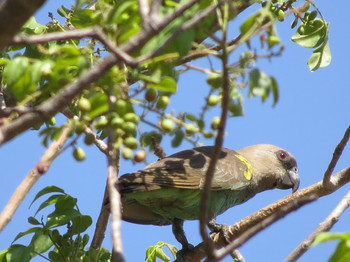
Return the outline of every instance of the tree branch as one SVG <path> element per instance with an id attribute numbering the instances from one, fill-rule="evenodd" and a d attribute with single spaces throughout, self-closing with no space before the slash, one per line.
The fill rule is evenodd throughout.
<path id="1" fill-rule="evenodd" d="M 22 182 L 18 187 L 5 207 L 0 216 L 0 233 L 3 229 L 9 223 L 13 216 L 15 212 L 29 191 L 41 176 L 47 172 L 50 166 L 53 161 L 60 153 L 63 146 L 67 139 L 70 129 L 67 125 L 62 131 L 57 141 L 54 141 L 50 146 L 44 153 L 39 161 L 34 168 L 30 171 Z"/>
<path id="2" fill-rule="evenodd" d="M 105 237 L 108 221 L 110 213 L 110 206 L 105 204 L 108 199 L 109 199 L 108 188 L 109 188 L 108 183 L 108 179 L 107 182 L 103 199 L 102 204 L 101 210 L 97 221 L 96 224 L 94 235 L 91 243 L 91 247 L 97 250 L 99 250 Z"/>
<path id="3" fill-rule="evenodd" d="M 350 166 L 331 176 L 329 186 L 324 187 L 322 180 L 312 185 L 273 203 L 247 217 L 228 227 L 227 234 L 231 242 L 243 235 L 248 230 L 258 224 L 263 222 L 267 218 L 273 215 L 283 209 L 283 212 L 278 215 L 280 216 L 285 215 L 297 209 L 302 205 L 307 204 L 303 202 L 308 200 L 312 201 L 321 197 L 325 196 L 334 192 L 344 185 L 350 182 Z M 189 262 L 199 261 L 206 256 L 205 248 L 203 243 L 200 243 L 190 252 L 184 254 L 181 261 L 191 261 Z M 219 248 L 225 246 L 225 241 L 224 236 L 220 233 L 213 233 L 211 237 L 214 241 L 216 248 Z M 297 205 L 291 204 L 291 203 L 300 203 Z M 281 217 L 275 217 L 279 219 Z"/>
<path id="4" fill-rule="evenodd" d="M 33 0 L 29 1 L 25 0 L 4 0 L 0 2 L 0 50 L 2 50 L 5 46 L 10 44 L 13 37 L 21 28 L 25 23 L 45 2 L 45 0 Z"/>
<path id="5" fill-rule="evenodd" d="M 323 180 L 324 186 L 328 186 L 331 175 L 339 159 L 342 154 L 343 150 L 345 147 L 350 137 L 350 126 L 349 126 L 344 135 L 342 139 L 335 149 L 333 155 L 332 159 L 324 175 L 324 179 Z"/>
<path id="6" fill-rule="evenodd" d="M 125 261 L 123 254 L 122 241 L 120 229 L 121 229 L 121 196 L 119 192 L 116 187 L 118 179 L 119 165 L 119 150 L 116 150 L 114 146 L 114 132 L 113 128 L 108 128 L 108 152 L 107 156 L 108 160 L 108 176 L 107 183 L 111 214 L 111 227 L 113 247 L 111 262 L 121 262 Z"/>
<path id="7" fill-rule="evenodd" d="M 222 35 L 223 33 L 222 41 L 223 51 L 221 59 L 223 68 L 222 103 L 221 119 L 219 124 L 218 133 L 215 140 L 215 144 L 214 148 L 205 178 L 205 181 L 201 198 L 200 205 L 200 232 L 207 254 L 209 262 L 215 258 L 215 252 L 213 243 L 211 239 L 209 238 L 206 227 L 208 222 L 209 210 L 208 204 L 210 196 L 210 191 L 216 165 L 221 148 L 223 144 L 223 140 L 228 112 L 229 100 L 230 99 L 229 92 L 229 82 L 228 53 L 226 39 L 227 41 L 227 23 L 228 21 L 225 13 L 222 14 L 222 19 L 225 20 L 224 25 L 222 25 Z M 225 10 L 226 5 L 223 9 Z"/>
<path id="8" fill-rule="evenodd" d="M 49 120 L 53 115 L 62 110 L 71 103 L 71 101 L 85 89 L 89 87 L 91 83 L 95 81 L 102 75 L 108 71 L 118 60 L 114 55 L 109 55 L 87 73 L 81 77 L 75 82 L 68 85 L 64 88 L 56 95 L 48 99 L 32 111 L 14 120 L 10 123 L 1 127 L 0 128 L 0 145 L 10 140 L 19 134 L 30 128 L 35 124 Z"/>
<path id="9" fill-rule="evenodd" d="M 290 262 L 295 261 L 303 255 L 308 249 L 315 239 L 316 236 L 321 232 L 325 232 L 329 231 L 338 220 L 343 213 L 350 205 L 350 190 L 341 200 L 334 210 L 330 213 L 330 215 L 321 223 L 319 225 L 313 233 L 308 236 L 305 240 L 292 251 L 284 261 L 285 262 Z"/>

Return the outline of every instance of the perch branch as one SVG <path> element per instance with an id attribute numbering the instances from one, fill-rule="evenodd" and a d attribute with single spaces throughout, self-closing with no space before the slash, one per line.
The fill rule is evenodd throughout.
<path id="1" fill-rule="evenodd" d="M 291 203 L 299 201 L 299 199 L 308 199 L 313 200 L 331 194 L 350 181 L 350 166 L 331 176 L 329 186 L 325 187 L 322 180 L 312 185 L 273 203 L 247 217 L 228 227 L 227 234 L 230 240 L 233 241 L 241 236 L 245 232 L 256 225 L 263 222 L 267 218 L 277 212 L 284 207 L 289 207 L 283 209 L 283 214 L 287 214 L 299 208 L 299 206 L 289 204 Z M 184 254 L 181 261 L 188 261 L 192 262 L 199 261 L 206 256 L 205 248 L 203 243 L 199 243 L 191 252 Z M 211 235 L 217 249 L 225 246 L 224 236 L 220 233 L 215 233 Z M 302 204 L 306 204 L 303 201 Z"/>

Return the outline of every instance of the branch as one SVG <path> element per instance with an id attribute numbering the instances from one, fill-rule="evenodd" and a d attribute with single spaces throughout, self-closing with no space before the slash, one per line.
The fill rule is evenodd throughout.
<path id="1" fill-rule="evenodd" d="M 320 233 L 329 231 L 338 220 L 343 213 L 350 205 L 350 190 L 341 200 L 334 210 L 330 213 L 330 215 L 321 223 L 319 225 L 314 232 L 307 237 L 296 249 L 294 249 L 284 261 L 285 262 L 290 262 L 295 261 L 303 255 L 308 249 L 315 239 L 316 236 Z"/>
<path id="2" fill-rule="evenodd" d="M 70 129 L 67 125 L 62 131 L 60 136 L 57 141 L 54 141 L 50 146 L 44 153 L 39 161 L 34 168 L 30 171 L 22 182 L 18 187 L 5 207 L 0 216 L 0 233 L 3 229 L 9 223 L 13 216 L 15 212 L 29 191 L 39 178 L 48 171 L 49 168 L 54 159 L 59 155 L 64 144 L 67 139 Z"/>
<path id="3" fill-rule="evenodd" d="M 10 123 L 1 127 L 0 128 L 0 145 L 10 140 L 16 136 L 32 127 L 34 125 L 48 120 L 54 115 L 58 112 L 62 110 L 71 103 L 71 101 L 85 89 L 89 87 L 91 83 L 97 80 L 101 76 L 109 70 L 118 60 L 114 55 L 109 55 L 84 75 L 80 77 L 77 81 L 68 85 L 64 88 L 56 95 L 48 99 L 36 108 L 29 112 L 14 120 Z"/>
<path id="4" fill-rule="evenodd" d="M 306 188 L 302 189 L 295 193 L 273 203 L 247 217 L 228 227 L 227 234 L 228 238 L 233 241 L 243 235 L 246 231 L 260 223 L 263 223 L 264 220 L 283 209 L 283 213 L 279 215 L 285 215 L 297 209 L 302 205 L 306 204 L 303 200 L 308 200 L 312 201 L 332 193 L 334 192 L 344 185 L 350 182 L 350 166 L 331 176 L 329 186 L 325 187 L 322 180 Z M 199 261 L 205 257 L 206 253 L 204 243 L 200 243 L 190 252 L 184 254 L 183 261 Z M 220 233 L 213 233 L 212 236 L 216 249 L 225 246 L 225 237 Z M 297 205 L 292 205 L 296 202 L 300 203 Z"/>
<path id="5" fill-rule="evenodd" d="M 323 182 L 325 186 L 327 186 L 329 182 L 331 175 L 339 159 L 342 154 L 343 150 L 345 147 L 350 137 L 350 126 L 349 126 L 344 135 L 342 139 L 335 149 L 333 155 L 332 159 L 324 175 L 324 177 Z"/>
<path id="6" fill-rule="evenodd" d="M 21 34 L 15 36 L 12 42 L 12 45 L 35 44 L 40 44 L 49 42 L 54 41 L 59 41 L 73 39 L 78 38 L 78 39 L 82 38 L 89 37 L 97 39 L 112 53 L 119 59 L 129 66 L 134 67 L 138 65 L 134 58 L 117 46 L 111 41 L 108 38 L 101 28 L 96 26 L 91 28 L 85 29 L 75 29 L 70 31 L 60 32 L 54 32 L 43 35 L 29 35 Z"/>
<path id="7" fill-rule="evenodd" d="M 200 232 L 207 254 L 209 261 L 215 257 L 215 253 L 214 246 L 212 241 L 208 235 L 206 226 L 208 222 L 209 211 L 208 202 L 209 202 L 211 186 L 215 170 L 216 165 L 221 148 L 223 144 L 223 140 L 228 112 L 229 100 L 230 100 L 229 91 L 229 82 L 228 53 L 226 40 L 227 40 L 227 27 L 228 18 L 225 16 L 227 15 L 223 10 L 222 19 L 225 22 L 222 26 L 222 35 L 223 33 L 222 41 L 223 51 L 221 59 L 223 68 L 222 103 L 222 107 L 221 118 L 218 130 L 218 133 L 215 140 L 215 144 L 214 148 L 208 168 L 206 173 L 204 185 L 200 203 Z M 225 10 L 227 6 L 226 5 L 222 8 Z"/>
<path id="8" fill-rule="evenodd" d="M 2 50 L 5 46 L 10 44 L 13 37 L 21 28 L 28 19 L 45 3 L 45 0 L 30 0 L 32 1 L 24 0 L 4 0 L 0 2 L 0 50 Z"/>
<path id="9" fill-rule="evenodd" d="M 96 223 L 96 225 L 94 235 L 91 243 L 91 247 L 97 250 L 99 250 L 105 237 L 108 221 L 110 213 L 110 208 L 107 204 L 106 206 L 106 202 L 109 198 L 108 193 L 108 188 L 109 188 L 108 184 L 108 180 L 107 179 L 107 184 L 106 186 L 104 195 L 101 209 L 100 214 Z"/>
<path id="10" fill-rule="evenodd" d="M 108 193 L 111 206 L 111 228 L 113 244 L 112 258 L 111 261 L 118 262 L 125 261 L 122 254 L 123 254 L 121 234 L 120 230 L 121 226 L 121 197 L 119 192 L 115 186 L 117 184 L 119 167 L 119 152 L 118 155 L 114 147 L 114 140 L 109 137 L 108 146 L 108 178 L 107 183 L 108 189 Z M 111 129 L 109 129 L 109 133 L 115 132 Z"/>

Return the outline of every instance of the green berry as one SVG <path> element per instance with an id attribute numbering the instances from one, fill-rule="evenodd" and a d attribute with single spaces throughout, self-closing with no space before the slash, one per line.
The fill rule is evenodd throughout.
<path id="1" fill-rule="evenodd" d="M 87 112 L 91 110 L 91 101 L 90 103 L 89 99 L 83 97 L 81 98 L 80 99 L 78 103 L 79 109 L 83 112 Z"/>
<path id="2" fill-rule="evenodd" d="M 136 138 L 132 137 L 128 137 L 124 139 L 124 145 L 129 148 L 134 149 L 136 149 L 138 146 L 138 140 Z"/>
<path id="3" fill-rule="evenodd" d="M 133 134 L 136 130 L 136 125 L 132 122 L 124 122 L 122 125 L 122 129 L 124 130 L 126 134 Z"/>
<path id="4" fill-rule="evenodd" d="M 120 99 L 118 99 L 114 105 L 114 110 L 120 115 L 124 115 L 127 109 L 127 107 L 128 103 L 124 100 Z"/>
<path id="5" fill-rule="evenodd" d="M 279 38 L 275 35 L 270 35 L 267 40 L 269 47 L 271 47 L 275 45 L 280 43 L 280 42 Z"/>
<path id="6" fill-rule="evenodd" d="M 206 80 L 209 85 L 216 89 L 217 88 L 223 87 L 222 86 L 223 82 L 223 78 L 221 74 L 213 73 L 208 76 L 207 80 Z"/>
<path id="7" fill-rule="evenodd" d="M 195 133 L 197 130 L 197 128 L 195 124 L 191 123 L 187 125 L 186 124 L 185 130 L 187 135 L 191 135 Z"/>
<path id="8" fill-rule="evenodd" d="M 150 88 L 146 91 L 145 98 L 148 102 L 154 102 L 156 100 L 157 94 L 156 90 L 154 88 Z"/>
<path id="9" fill-rule="evenodd" d="M 121 118 L 117 116 L 113 118 L 112 118 L 111 122 L 111 126 L 114 128 L 117 128 L 122 127 L 122 126 L 124 122 L 125 121 Z"/>
<path id="10" fill-rule="evenodd" d="M 123 158 L 127 160 L 132 158 L 132 156 L 133 154 L 131 149 L 129 148 L 124 148 L 122 152 L 122 154 Z"/>
<path id="11" fill-rule="evenodd" d="M 126 122 L 132 122 L 136 124 L 140 121 L 140 117 L 136 114 L 131 112 L 130 113 L 126 113 L 123 117 Z"/>
<path id="12" fill-rule="evenodd" d="M 171 132 L 174 128 L 174 122 L 172 120 L 168 119 L 164 119 L 161 123 L 161 128 L 162 128 L 164 132 Z"/>
<path id="13" fill-rule="evenodd" d="M 85 124 L 81 123 L 83 122 L 78 122 L 75 127 L 75 133 L 79 135 L 84 132 L 85 128 L 86 128 Z"/>
<path id="14" fill-rule="evenodd" d="M 213 106 L 217 105 L 220 101 L 221 100 L 219 96 L 215 95 L 210 95 L 208 98 L 208 102 L 207 102 L 209 106 Z"/>
<path id="15" fill-rule="evenodd" d="M 96 129 L 100 129 L 105 128 L 108 124 L 108 120 L 105 116 L 101 116 L 94 124 L 94 125 Z"/>
<path id="16" fill-rule="evenodd" d="M 278 10 L 276 16 L 277 14 L 277 19 L 280 21 L 284 21 L 285 17 L 284 11 L 280 9 Z"/>
<path id="17" fill-rule="evenodd" d="M 215 116 L 217 117 L 214 117 L 211 124 L 211 128 L 214 130 L 218 129 L 218 128 L 220 124 L 221 118 L 219 116 Z"/>
<path id="18" fill-rule="evenodd" d="M 138 151 L 135 155 L 134 158 L 134 160 L 137 162 L 141 162 L 145 160 L 146 158 L 146 152 L 143 150 Z"/>
<path id="19" fill-rule="evenodd" d="M 56 124 L 56 120 L 55 117 L 51 117 L 48 122 L 48 124 L 54 126 Z"/>
<path id="20" fill-rule="evenodd" d="M 214 137 L 214 134 L 211 132 L 203 132 L 204 137 L 209 139 Z"/>
<path id="21" fill-rule="evenodd" d="M 84 139 L 84 143 L 87 145 L 92 145 L 94 142 L 95 138 L 93 134 L 86 134 L 85 138 Z"/>
<path id="22" fill-rule="evenodd" d="M 85 153 L 83 149 L 79 147 L 77 148 L 75 148 L 74 152 L 73 150 L 73 155 L 75 159 L 75 160 L 80 161 L 86 160 L 85 159 Z"/>
<path id="23" fill-rule="evenodd" d="M 160 109 L 161 110 L 166 108 L 170 101 L 169 97 L 167 96 L 161 96 L 158 101 L 156 105 L 157 109 Z"/>

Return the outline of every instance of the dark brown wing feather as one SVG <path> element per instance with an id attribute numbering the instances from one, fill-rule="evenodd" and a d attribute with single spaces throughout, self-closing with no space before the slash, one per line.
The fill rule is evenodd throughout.
<path id="1" fill-rule="evenodd" d="M 121 176 L 119 180 L 119 188 L 122 194 L 144 191 L 154 190 L 164 188 L 169 188 L 198 189 L 203 187 L 206 172 L 210 162 L 210 158 L 214 147 L 206 146 L 183 151 L 162 159 L 149 165 L 144 169 L 139 171 Z M 246 162 L 237 157 L 238 153 L 232 150 L 223 148 L 220 153 L 218 162 L 216 168 L 212 185 L 212 190 L 221 190 L 225 189 L 240 190 L 244 188 L 249 184 L 249 180 L 245 177 L 244 172 L 250 171 Z"/>

